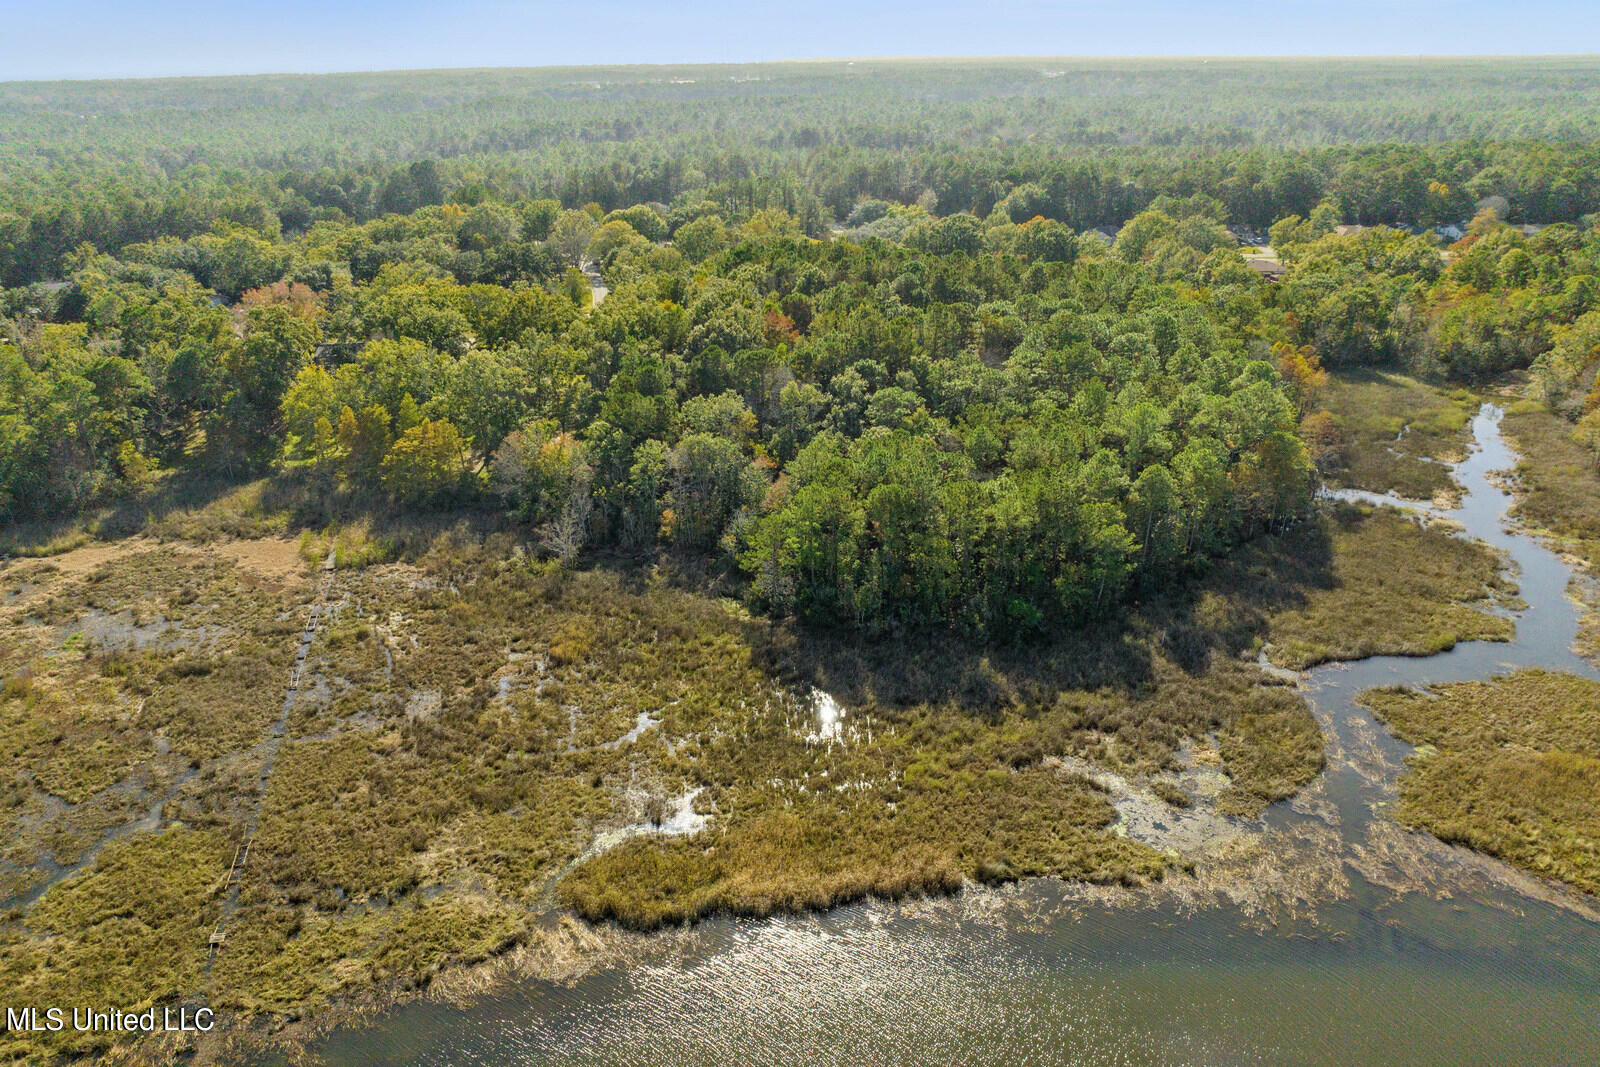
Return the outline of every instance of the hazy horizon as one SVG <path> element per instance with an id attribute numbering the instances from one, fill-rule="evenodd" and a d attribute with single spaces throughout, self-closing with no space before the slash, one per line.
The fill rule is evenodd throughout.
<path id="1" fill-rule="evenodd" d="M 57 5 L 11 12 L 11 39 L 30 46 L 9 58 L 0 82 L 533 67 L 679 65 L 872 59 L 1117 58 L 1481 58 L 1501 56 L 1580 56 L 1600 53 L 1600 26 L 1587 4 L 1570 0 L 1529 0 L 1508 21 L 1504 6 L 1480 0 L 1385 3 L 1380 0 L 1314 1 L 1289 11 L 1265 0 L 1246 0 L 1222 10 L 1184 0 L 1132 0 L 1112 10 L 1080 0 L 1063 4 L 1011 0 L 979 7 L 939 0 L 917 7 L 822 0 L 804 11 L 759 0 L 735 15 L 701 0 L 667 8 L 624 0 L 597 0 L 579 9 L 538 0 L 470 0 L 447 9 L 415 0 L 318 4 L 308 0 L 211 6 L 183 0 L 120 7 L 101 0 L 69 0 Z"/>
<path id="2" fill-rule="evenodd" d="M 1480 61 L 1593 60 L 1600 64 L 1599 52 L 1498 53 L 1378 53 L 1161 55 L 1157 54 L 992 54 L 799 56 L 748 60 L 449 65 L 408 67 L 380 67 L 315 70 L 268 69 L 227 72 L 159 74 L 119 74 L 0 79 L 0 85 L 43 84 L 54 82 L 176 81 L 225 78 L 328 77 L 378 75 L 471 73 L 475 71 L 650 70 L 826 64 L 1040 62 L 1081 63 L 1152 62 L 1284 63 L 1413 61 L 1421 64 Z"/>

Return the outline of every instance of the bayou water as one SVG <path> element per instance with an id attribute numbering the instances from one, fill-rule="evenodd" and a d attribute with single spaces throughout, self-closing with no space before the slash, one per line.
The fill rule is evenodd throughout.
<path id="1" fill-rule="evenodd" d="M 691 1064 L 1600 1063 L 1600 926 L 1593 901 L 1396 825 L 1385 814 L 1407 751 L 1354 701 L 1369 686 L 1481 679 L 1523 665 L 1597 676 L 1572 650 L 1580 613 L 1566 594 L 1571 571 L 1556 554 L 1503 525 L 1510 498 L 1490 477 L 1515 461 L 1499 431 L 1499 411 L 1487 405 L 1474 422 L 1475 448 L 1455 472 L 1464 492 L 1457 510 L 1433 512 L 1506 553 L 1524 600 L 1513 643 L 1470 643 L 1429 658 L 1384 657 L 1315 669 L 1299 679 L 1328 739 L 1328 769 L 1306 793 L 1249 823 L 1217 817 L 1200 861 L 1201 877 L 1144 891 L 1102 890 L 1042 880 L 903 905 L 868 903 L 821 914 L 764 921 L 717 920 L 639 941 L 626 962 L 568 983 L 525 981 L 462 1007 L 424 999 L 394 1008 L 364 1027 L 335 1031 L 314 1049 L 331 1064 Z"/>

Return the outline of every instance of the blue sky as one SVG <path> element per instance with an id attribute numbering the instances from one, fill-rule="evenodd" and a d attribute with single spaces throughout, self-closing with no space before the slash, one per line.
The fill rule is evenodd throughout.
<path id="1" fill-rule="evenodd" d="M 0 0 L 0 80 L 49 78 L 613 63 L 719 62 L 842 56 L 1024 55 L 1256 55 L 1600 53 L 1600 23 L 1595 0 L 1211 0 L 1064 0 L 983 0 L 883 3 L 860 0 L 635 2 L 631 0 L 433 0 L 272 0 Z"/>

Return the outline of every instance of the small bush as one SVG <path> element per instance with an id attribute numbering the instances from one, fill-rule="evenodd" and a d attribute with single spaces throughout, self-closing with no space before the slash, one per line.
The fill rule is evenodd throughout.
<path id="1" fill-rule="evenodd" d="M 1157 797 L 1170 806 L 1179 809 L 1186 809 L 1192 807 L 1193 801 L 1189 794 L 1177 785 L 1171 782 L 1159 779 L 1152 782 L 1151 787 L 1152 791 Z"/>

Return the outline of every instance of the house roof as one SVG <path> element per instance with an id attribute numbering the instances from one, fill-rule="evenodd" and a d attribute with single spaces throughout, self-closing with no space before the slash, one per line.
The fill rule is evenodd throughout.
<path id="1" fill-rule="evenodd" d="M 1287 268 L 1278 260 L 1260 257 L 1246 258 L 1246 264 L 1257 272 L 1265 281 L 1277 281 L 1287 272 Z"/>

